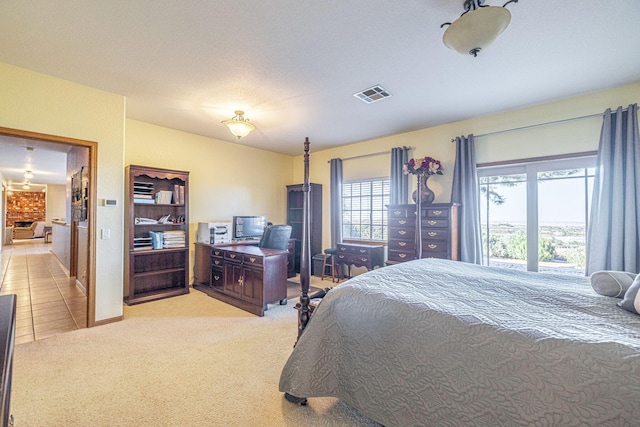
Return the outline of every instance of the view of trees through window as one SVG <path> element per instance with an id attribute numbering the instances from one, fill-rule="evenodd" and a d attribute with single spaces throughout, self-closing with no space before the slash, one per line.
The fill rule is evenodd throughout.
<path id="1" fill-rule="evenodd" d="M 544 170 L 550 166 L 543 163 L 512 168 L 497 169 L 480 174 L 481 221 L 485 265 L 545 272 L 550 271 L 571 274 L 585 274 L 586 234 L 594 171 L 594 167 L 574 167 L 563 169 Z M 582 161 L 588 165 L 592 160 Z M 515 171 L 520 173 L 501 173 Z"/>
<path id="2" fill-rule="evenodd" d="M 343 183 L 342 208 L 343 240 L 364 240 L 383 241 L 387 240 L 387 207 L 389 200 L 390 183 L 389 178 Z"/>

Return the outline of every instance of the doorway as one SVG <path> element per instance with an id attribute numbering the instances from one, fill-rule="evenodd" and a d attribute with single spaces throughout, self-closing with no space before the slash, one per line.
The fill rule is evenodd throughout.
<path id="1" fill-rule="evenodd" d="M 75 248 L 71 247 L 74 242 L 70 242 L 70 254 L 74 259 L 74 266 L 77 266 L 78 259 L 86 260 L 85 284 L 83 284 L 86 292 L 86 327 L 95 326 L 95 232 L 96 222 L 95 218 L 97 202 L 96 190 L 97 176 L 97 146 L 96 142 L 8 128 L 0 127 L 0 136 L 44 143 L 58 147 L 66 147 L 69 151 L 74 150 L 86 149 L 88 153 L 86 176 L 86 220 L 80 225 L 84 228 L 86 236 L 85 244 Z M 79 228 L 69 213 L 65 221 L 78 230 Z M 3 210 L 3 226 L 5 221 L 5 210 Z M 70 196 L 65 203 L 70 203 Z M 70 273 L 77 271 L 70 269 Z M 53 238 L 55 239 L 55 230 Z"/>

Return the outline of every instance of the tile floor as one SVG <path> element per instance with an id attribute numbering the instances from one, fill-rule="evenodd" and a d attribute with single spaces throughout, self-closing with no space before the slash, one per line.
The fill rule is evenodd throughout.
<path id="1" fill-rule="evenodd" d="M 27 240 L 14 240 L 13 244 L 3 246 L 0 252 L 0 294 L 17 294 L 16 344 L 42 339 L 58 334 L 86 327 L 86 313 L 87 299 L 82 289 L 75 284 L 75 278 L 70 278 L 68 272 L 51 252 L 51 243 L 47 243 L 42 238 Z"/>

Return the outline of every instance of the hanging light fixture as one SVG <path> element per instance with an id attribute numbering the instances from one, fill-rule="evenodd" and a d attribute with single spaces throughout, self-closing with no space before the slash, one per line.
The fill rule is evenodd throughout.
<path id="1" fill-rule="evenodd" d="M 517 3 L 519 0 L 510 0 L 502 6 L 488 6 L 484 5 L 485 0 L 464 0 L 463 6 L 465 10 L 459 18 L 452 23 L 448 22 L 441 25 L 441 28 L 448 24 L 443 36 L 443 43 L 448 47 L 462 54 L 469 54 L 476 57 L 479 52 L 493 43 L 498 36 L 506 29 L 510 22 L 511 18 L 511 14 L 506 7 L 509 3 Z"/>
<path id="2" fill-rule="evenodd" d="M 239 139 L 246 136 L 252 132 L 255 128 L 255 126 L 249 122 L 249 120 L 244 117 L 244 112 L 236 109 L 234 118 L 227 120 L 221 122 L 228 127 L 231 133 Z"/>
<path id="3" fill-rule="evenodd" d="M 28 180 L 26 181 L 25 182 L 22 187 L 24 189 L 30 189 L 30 184 Z"/>
<path id="4" fill-rule="evenodd" d="M 30 170 L 26 170 L 25 174 L 24 175 L 25 178 L 27 179 L 31 179 L 33 178 L 33 174 Z"/>

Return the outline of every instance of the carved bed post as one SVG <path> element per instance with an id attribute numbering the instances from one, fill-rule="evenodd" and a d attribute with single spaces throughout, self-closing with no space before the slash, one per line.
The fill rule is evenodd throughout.
<path id="1" fill-rule="evenodd" d="M 309 147 L 310 143 L 307 136 L 304 143 L 304 170 L 303 199 L 302 238 L 300 260 L 300 275 L 301 291 L 300 302 L 295 306 L 298 310 L 298 339 L 299 339 L 309 320 L 310 316 L 310 310 L 309 305 L 310 299 L 308 294 L 310 285 L 310 239 L 309 232 L 310 228 L 309 195 L 310 191 L 309 178 Z"/>

